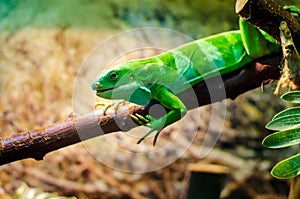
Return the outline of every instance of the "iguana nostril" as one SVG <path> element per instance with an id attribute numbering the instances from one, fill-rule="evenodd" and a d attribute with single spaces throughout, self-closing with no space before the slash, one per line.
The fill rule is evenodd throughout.
<path id="1" fill-rule="evenodd" d="M 94 90 L 98 90 L 96 89 L 102 85 L 97 81 L 95 81 L 92 85 L 92 89 Z"/>

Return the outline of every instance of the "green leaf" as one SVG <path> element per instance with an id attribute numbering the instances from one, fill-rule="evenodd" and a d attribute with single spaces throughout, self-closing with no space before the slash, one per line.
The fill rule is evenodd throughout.
<path id="1" fill-rule="evenodd" d="M 300 91 L 294 91 L 286 93 L 281 96 L 282 99 L 292 103 L 300 103 Z"/>
<path id="2" fill-rule="evenodd" d="M 265 147 L 272 148 L 279 148 L 286 147 L 300 143 L 300 128 L 294 128 L 296 129 L 291 129 L 278 132 L 272 134 L 267 136 L 262 142 Z"/>
<path id="3" fill-rule="evenodd" d="M 289 108 L 282 111 L 276 114 L 272 119 L 273 120 L 280 118 L 280 117 L 292 115 L 300 114 L 300 107 L 292 107 L 294 108 Z"/>
<path id="4" fill-rule="evenodd" d="M 300 154 L 298 154 L 296 155 L 291 157 L 280 162 L 274 166 L 271 172 L 271 175 L 277 178 L 284 179 L 291 178 L 295 177 L 300 174 Z"/>
<path id="5" fill-rule="evenodd" d="M 278 131 L 283 130 L 299 127 L 300 127 L 300 114 L 295 114 L 293 115 L 289 115 L 280 117 L 273 120 L 269 122 L 266 126 L 267 129 L 272 130 Z"/>

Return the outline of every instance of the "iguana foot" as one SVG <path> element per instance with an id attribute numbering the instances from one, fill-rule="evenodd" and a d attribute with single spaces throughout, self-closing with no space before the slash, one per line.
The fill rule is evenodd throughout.
<path id="1" fill-rule="evenodd" d="M 286 10 L 292 14 L 290 15 L 293 15 L 299 22 L 300 20 L 300 8 L 296 6 L 284 6 L 283 8 Z"/>
<path id="2" fill-rule="evenodd" d="M 153 144 L 153 146 L 155 146 L 158 136 L 163 128 L 165 127 L 165 121 L 163 117 L 159 119 L 154 119 L 152 116 L 148 115 L 144 117 L 144 116 L 137 114 L 133 115 L 130 115 L 132 119 L 138 123 L 140 125 L 142 125 L 151 128 L 151 130 L 146 133 L 137 143 L 138 144 L 142 142 L 145 138 L 149 136 L 152 132 L 157 131 L 154 137 Z"/>
<path id="3" fill-rule="evenodd" d="M 106 113 L 108 110 L 108 109 L 112 108 L 114 110 L 115 114 L 117 113 L 120 107 L 120 106 L 125 105 L 129 102 L 126 101 L 124 100 L 120 100 L 122 101 L 109 103 L 97 102 L 95 103 L 94 106 L 96 110 L 101 109 L 103 110 L 103 115 L 106 115 Z"/>
<path id="4" fill-rule="evenodd" d="M 113 106 L 114 104 L 115 103 L 111 103 L 109 104 L 100 102 L 96 102 L 94 105 L 94 107 L 96 110 L 101 109 L 103 110 L 103 115 L 106 115 L 107 110 Z"/>

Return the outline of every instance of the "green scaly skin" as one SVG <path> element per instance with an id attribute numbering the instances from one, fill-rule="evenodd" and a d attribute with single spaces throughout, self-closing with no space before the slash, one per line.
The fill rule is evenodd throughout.
<path id="1" fill-rule="evenodd" d="M 280 52 L 280 45 L 269 35 L 263 31 L 256 28 L 240 18 L 240 30 L 226 32 L 194 41 L 190 43 L 183 45 L 159 55 L 145 59 L 133 60 L 114 66 L 100 73 L 92 85 L 92 89 L 96 91 L 97 96 L 108 99 L 122 99 L 140 105 L 145 105 L 149 103 L 152 98 L 158 101 L 170 111 L 159 119 L 155 119 L 149 115 L 145 117 L 137 115 L 131 117 L 140 124 L 150 127 L 150 131 L 141 138 L 138 143 L 139 143 L 154 131 L 157 131 L 153 144 L 155 145 L 158 136 L 161 130 L 167 126 L 179 120 L 186 114 L 187 110 L 184 103 L 175 95 L 206 79 L 213 76 L 226 74 L 242 67 L 246 64 L 256 59 L 272 53 Z"/>

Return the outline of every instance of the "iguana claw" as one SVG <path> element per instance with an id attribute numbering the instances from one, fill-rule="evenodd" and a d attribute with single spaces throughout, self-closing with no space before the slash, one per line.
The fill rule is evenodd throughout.
<path id="1" fill-rule="evenodd" d="M 153 146 L 155 146 L 158 136 L 163 128 L 164 126 L 164 122 L 161 121 L 161 119 L 155 119 L 151 116 L 150 115 L 146 115 L 145 117 L 141 115 L 137 114 L 133 115 L 134 114 L 130 114 L 131 118 L 135 121 L 140 125 L 142 125 L 151 128 L 151 130 L 144 135 L 137 143 L 138 144 L 140 144 L 145 138 L 149 136 L 152 132 L 157 131 L 157 132 L 154 137 L 153 144 Z"/>
<path id="2" fill-rule="evenodd" d="M 155 120 L 149 115 L 145 116 L 145 117 L 139 114 L 132 114 L 130 115 L 132 119 L 138 123 L 139 125 L 148 126 L 151 121 Z"/>

